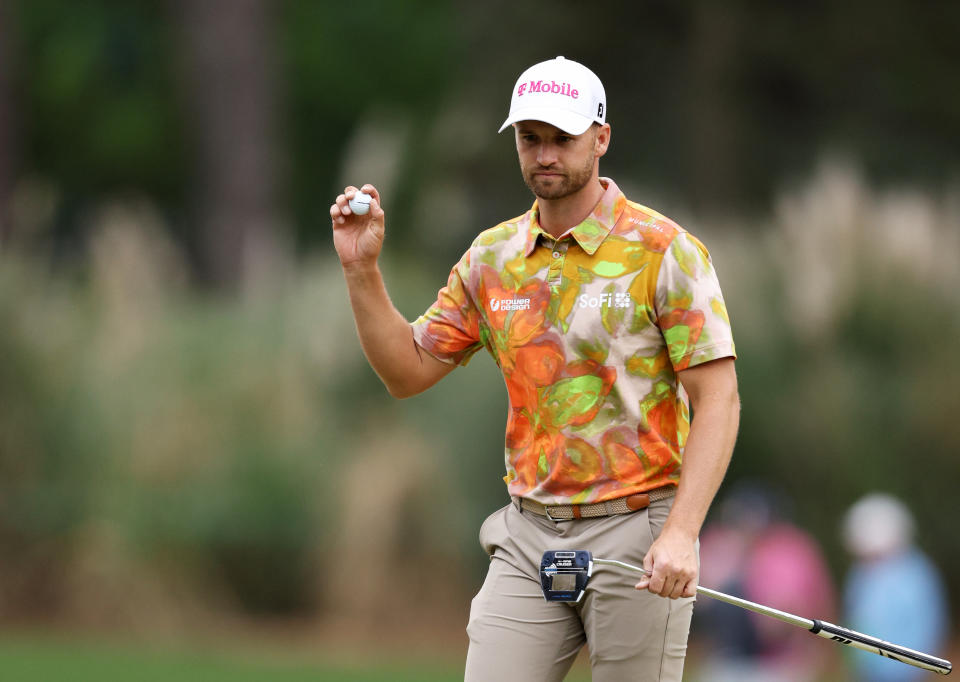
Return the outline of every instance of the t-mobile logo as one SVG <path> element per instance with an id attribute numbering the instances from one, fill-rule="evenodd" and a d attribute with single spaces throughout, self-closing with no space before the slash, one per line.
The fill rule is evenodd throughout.
<path id="1" fill-rule="evenodd" d="M 530 94 L 537 93 L 558 94 L 576 99 L 580 96 L 579 90 L 574 88 L 571 84 L 566 82 L 558 83 L 552 80 L 548 82 L 542 80 L 534 81 L 532 80 L 526 83 L 521 83 L 518 87 L 517 96 L 523 96 L 528 90 Z"/>

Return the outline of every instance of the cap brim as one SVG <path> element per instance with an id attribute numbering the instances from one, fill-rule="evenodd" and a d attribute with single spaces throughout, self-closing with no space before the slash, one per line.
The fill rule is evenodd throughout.
<path id="1" fill-rule="evenodd" d="M 572 135 L 579 135 L 583 133 L 591 126 L 594 120 L 574 112 L 558 110 L 549 108 L 530 108 L 512 112 L 498 131 L 499 134 L 509 126 L 520 121 L 531 120 L 546 122 Z"/>

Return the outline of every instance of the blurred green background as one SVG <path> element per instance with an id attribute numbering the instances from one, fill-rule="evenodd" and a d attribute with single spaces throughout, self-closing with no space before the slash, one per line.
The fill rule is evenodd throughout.
<path id="1" fill-rule="evenodd" d="M 822 544 L 838 586 L 849 564 L 838 534 L 838 518 L 862 493 L 882 489 L 904 498 L 918 519 L 920 546 L 940 565 L 960 616 L 960 536 L 954 532 L 960 471 L 960 246 L 960 4 L 943 2 L 786 2 L 677 0 L 589 5 L 566 1 L 373 0 L 362 4 L 252 0 L 108 1 L 0 0 L 0 665 L 20 679 L 129 679 L 127 665 L 160 679 L 455 679 L 467 644 L 462 627 L 487 562 L 475 539 L 482 518 L 504 503 L 502 445 L 507 399 L 494 363 L 479 358 L 424 395 L 398 403 L 387 395 L 360 352 L 329 230 L 328 206 L 345 184 L 375 183 L 389 215 L 383 269 L 395 303 L 411 320 L 431 303 L 447 272 L 478 231 L 526 210 L 532 199 L 520 179 L 511 136 L 497 136 L 515 79 L 529 64 L 561 54 L 591 66 L 606 84 L 614 142 L 601 167 L 630 197 L 666 213 L 703 239 L 714 256 L 734 326 L 743 409 L 741 432 L 727 483 L 759 479 L 791 502 L 794 520 Z M 389 674 L 364 664 L 385 651 L 396 657 Z"/>

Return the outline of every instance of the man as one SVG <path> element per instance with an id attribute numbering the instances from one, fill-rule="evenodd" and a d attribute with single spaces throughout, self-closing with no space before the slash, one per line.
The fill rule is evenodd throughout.
<path id="1" fill-rule="evenodd" d="M 583 644 L 588 644 L 594 680 L 680 680 L 698 575 L 697 535 L 729 462 L 739 418 L 733 342 L 722 296 L 706 248 L 668 218 L 626 199 L 612 180 L 599 177 L 599 162 L 612 140 L 603 86 L 588 68 L 559 56 L 529 68 L 516 83 L 505 128 L 513 126 L 523 178 L 537 198 L 530 211 L 480 234 L 452 271 L 436 302 L 412 325 L 391 304 L 376 264 L 384 236 L 384 213 L 375 187 L 362 186 L 373 198 L 369 214 L 353 215 L 347 203 L 357 190 L 349 186 L 330 208 L 335 243 L 343 268 L 363 350 L 392 395 L 405 398 L 425 390 L 485 346 L 504 374 L 510 406 L 505 445 L 506 481 L 512 502 L 486 519 L 479 539 L 492 560 L 484 584 L 471 605 L 466 680 L 562 680 Z M 539 559 L 545 549 L 588 549 L 598 556 L 642 563 L 652 574 L 632 587 L 616 570 L 597 570 L 580 604 L 545 603 L 538 584 Z"/>

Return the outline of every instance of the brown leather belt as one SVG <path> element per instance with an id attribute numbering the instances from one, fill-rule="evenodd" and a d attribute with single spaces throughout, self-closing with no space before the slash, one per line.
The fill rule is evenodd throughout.
<path id="1" fill-rule="evenodd" d="M 572 504 L 558 505 L 544 505 L 529 498 L 519 498 L 520 506 L 523 510 L 545 516 L 554 521 L 561 521 L 585 518 L 591 518 L 627 514 L 647 508 L 651 502 L 672 497 L 676 492 L 676 485 L 667 485 L 649 491 L 598 503 L 579 505 Z"/>

